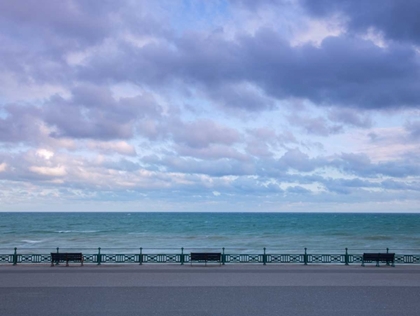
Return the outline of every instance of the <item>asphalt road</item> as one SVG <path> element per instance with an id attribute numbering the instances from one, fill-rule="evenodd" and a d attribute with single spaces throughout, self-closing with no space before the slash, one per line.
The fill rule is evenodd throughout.
<path id="1" fill-rule="evenodd" d="M 204 267 L 200 266 L 87 266 L 81 267 L 74 263 L 69 267 L 27 266 L 0 266 L 0 315 L 167 315 L 178 316 L 201 315 L 208 316 L 227 315 L 231 316 L 264 315 L 345 315 L 420 315 L 420 267 L 410 266 L 385 267 L 333 266 L 245 266 L 237 265 Z"/>

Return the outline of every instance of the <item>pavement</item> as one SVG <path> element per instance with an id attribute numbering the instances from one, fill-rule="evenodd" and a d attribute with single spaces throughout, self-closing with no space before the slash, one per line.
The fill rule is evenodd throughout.
<path id="1" fill-rule="evenodd" d="M 52 267 L 48 265 L 0 265 L 0 315 L 156 315 L 187 316 L 194 315 L 211 316 L 226 315 L 230 316 L 265 315 L 338 315 L 343 316 L 356 315 L 420 315 L 420 266 L 396 266 L 398 267 L 368 265 L 364 267 L 353 265 L 349 266 L 329 265 L 237 265 L 231 264 L 223 266 L 212 264 L 205 266 L 201 264 L 187 265 L 86 265 L 82 267 L 78 264 L 71 262 L 68 268 L 64 264 Z"/>

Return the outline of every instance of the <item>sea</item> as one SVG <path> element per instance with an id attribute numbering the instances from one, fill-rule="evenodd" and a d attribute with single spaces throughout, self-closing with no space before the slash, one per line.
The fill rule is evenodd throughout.
<path id="1" fill-rule="evenodd" d="M 344 253 L 346 247 L 350 252 L 381 251 L 389 250 L 399 253 L 420 253 L 420 214 L 316 213 L 141 213 L 97 213 L 84 213 L 80 212 L 66 213 L 58 212 L 40 213 L 36 212 L 20 213 L 0 213 L 0 253 L 9 253 L 16 247 L 21 252 L 49 253 L 59 247 L 63 251 L 76 249 L 94 253 L 98 247 L 109 252 L 118 253 L 138 252 L 141 247 L 144 253 L 179 253 L 182 247 L 186 251 L 192 250 L 223 249 L 231 253 L 261 253 L 265 247 L 268 253 L 302 253 L 305 247 L 309 253 Z"/>

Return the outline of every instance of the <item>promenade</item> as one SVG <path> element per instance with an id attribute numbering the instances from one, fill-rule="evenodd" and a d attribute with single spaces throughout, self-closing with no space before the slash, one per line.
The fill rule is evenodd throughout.
<path id="1" fill-rule="evenodd" d="M 321 316 L 338 315 L 342 316 L 359 315 L 420 315 L 420 266 L 377 267 L 373 264 L 365 267 L 355 266 L 332 266 L 274 265 L 269 266 L 251 265 L 232 265 L 220 266 L 212 263 L 206 267 L 201 264 L 180 266 L 176 265 L 108 265 L 104 266 L 86 265 L 82 267 L 78 264 L 74 263 L 67 267 L 63 264 L 53 267 L 46 265 L 0 265 L 0 315 L 173 315 L 231 316 L 264 315 L 308 315 Z"/>

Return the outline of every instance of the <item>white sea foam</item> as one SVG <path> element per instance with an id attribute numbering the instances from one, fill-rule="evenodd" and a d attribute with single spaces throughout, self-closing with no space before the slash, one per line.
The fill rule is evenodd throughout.
<path id="1" fill-rule="evenodd" d="M 75 230 L 65 230 L 63 231 L 56 231 L 56 233 L 96 233 L 100 231 L 92 230 L 79 231 Z"/>
<path id="2" fill-rule="evenodd" d="M 26 239 L 21 241 L 27 243 L 32 244 L 36 244 L 45 242 L 45 240 L 30 240 Z"/>

